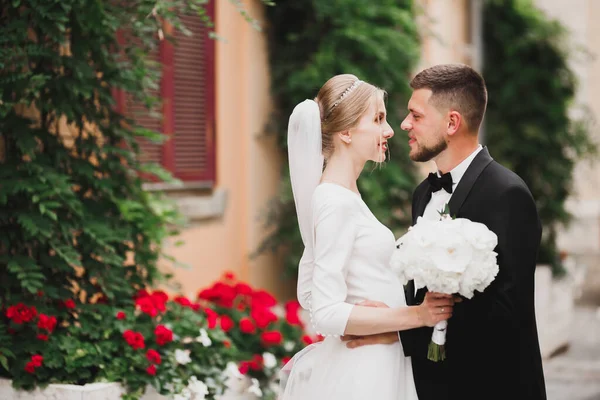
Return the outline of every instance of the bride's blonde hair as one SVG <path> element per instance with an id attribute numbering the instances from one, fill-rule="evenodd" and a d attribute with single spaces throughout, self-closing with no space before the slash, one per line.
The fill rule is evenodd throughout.
<path id="1" fill-rule="evenodd" d="M 323 155 L 327 159 L 333 154 L 334 146 L 333 140 L 335 133 L 341 132 L 350 129 L 357 125 L 360 119 L 367 111 L 372 101 L 378 98 L 384 99 L 385 95 L 385 91 L 373 85 L 358 79 L 355 75 L 349 74 L 341 74 L 330 78 L 321 88 L 315 100 L 319 106 L 321 118 L 322 146 Z"/>

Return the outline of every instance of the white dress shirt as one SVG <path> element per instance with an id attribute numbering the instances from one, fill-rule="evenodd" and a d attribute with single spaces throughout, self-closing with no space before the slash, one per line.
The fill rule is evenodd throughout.
<path id="1" fill-rule="evenodd" d="M 452 194 L 441 188 L 439 191 L 432 193 L 432 196 L 423 213 L 423 217 L 432 220 L 439 220 L 440 216 L 439 212 L 442 211 L 449 202 L 452 196 Z M 450 171 L 452 178 L 453 184 L 452 188 L 454 193 L 458 184 L 464 175 L 473 160 L 482 149 L 482 145 L 479 145 L 476 150 L 458 165 Z M 440 178 L 441 176 L 438 170 L 437 174 Z"/>

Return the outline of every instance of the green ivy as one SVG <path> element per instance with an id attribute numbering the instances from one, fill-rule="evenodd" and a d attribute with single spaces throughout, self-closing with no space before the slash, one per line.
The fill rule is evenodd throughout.
<path id="1" fill-rule="evenodd" d="M 575 77 L 568 64 L 569 57 L 573 56 L 572 50 L 567 47 L 565 29 L 559 22 L 549 19 L 528 0 L 489 0 L 485 2 L 483 18 L 485 22 L 484 37 L 485 61 L 484 75 L 490 95 L 485 124 L 485 139 L 495 159 L 518 174 L 526 182 L 535 198 L 543 227 L 543 235 L 539 258 L 540 263 L 552 265 L 555 276 L 563 273 L 556 242 L 558 228 L 567 223 L 571 217 L 565 208 L 565 202 L 572 190 L 574 168 L 577 161 L 595 153 L 596 149 L 589 135 L 591 116 L 585 115 L 581 118 L 574 118 L 570 112 L 577 86 Z"/>
<path id="2" fill-rule="evenodd" d="M 320 87 L 332 76 L 343 73 L 351 73 L 388 91 L 387 106 L 390 122 L 397 135 L 390 141 L 391 160 L 380 168 L 373 164 L 368 164 L 359 181 L 359 188 L 365 201 L 381 222 L 397 233 L 410 223 L 410 202 L 416 179 L 415 167 L 408 157 L 407 138 L 399 128 L 411 92 L 408 82 L 420 56 L 420 46 L 413 0 L 385 0 L 374 2 L 367 0 L 280 0 L 275 7 L 267 10 L 272 90 L 277 109 L 267 130 L 277 135 L 282 154 L 286 155 L 286 130 L 288 119 L 295 105 L 305 99 L 315 97 Z M 274 199 L 266 216 L 266 223 L 272 232 L 261 245 L 257 252 L 285 250 L 285 270 L 291 276 L 295 275 L 303 247 L 299 233 L 287 165 L 282 172 L 283 183 L 279 197 Z"/>
<path id="3" fill-rule="evenodd" d="M 148 94 L 158 87 L 159 67 L 150 61 L 149 53 L 158 46 L 164 21 L 187 33 L 178 16 L 188 12 L 198 15 L 207 27 L 213 25 L 206 13 L 207 0 L 146 0 L 124 1 L 68 0 L 10 0 L 0 4 L 0 186 L 0 376 L 11 378 L 15 387 L 28 388 L 53 382 L 88 383 L 107 377 L 98 362 L 100 352 L 115 354 L 111 340 L 94 344 L 98 337 L 76 334 L 77 327 L 99 329 L 106 318 L 114 318 L 116 310 L 132 306 L 134 292 L 169 278 L 158 269 L 158 259 L 170 259 L 161 251 L 164 240 L 177 233 L 181 219 L 173 204 L 161 195 L 143 190 L 140 172 L 171 180 L 169 174 L 158 166 L 141 163 L 136 138 L 147 137 L 154 141 L 164 140 L 161 134 L 144 129 L 117 111 L 114 90 L 121 90 L 146 105 L 150 112 L 158 110 L 159 101 Z M 38 312 L 58 317 L 59 323 L 49 342 L 9 333 L 8 308 L 19 303 L 35 308 Z M 29 355 L 44 354 L 44 369 L 35 375 L 24 372 L 23 365 Z M 63 307 L 66 299 L 74 299 L 75 312 L 70 312 Z M 132 388 L 134 376 L 114 376 Z M 243 16 L 251 20 L 240 3 L 232 0 Z M 107 305 L 93 305 L 92 296 Z"/>

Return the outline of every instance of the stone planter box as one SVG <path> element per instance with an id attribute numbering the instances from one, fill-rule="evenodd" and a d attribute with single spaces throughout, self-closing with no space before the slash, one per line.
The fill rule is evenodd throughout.
<path id="1" fill-rule="evenodd" d="M 552 278 L 551 268 L 546 265 L 538 265 L 536 269 L 535 280 L 535 285 L 536 317 L 542 357 L 547 358 L 568 346 L 571 339 L 571 326 L 573 318 L 576 287 L 575 281 L 568 275 L 559 279 Z"/>
<path id="2" fill-rule="evenodd" d="M 124 392 L 123 388 L 117 383 L 95 383 L 83 385 L 55 384 L 48 385 L 44 390 L 36 389 L 33 391 L 18 391 L 13 388 L 9 379 L 0 379 L 0 399 L 3 400 L 119 400 Z M 226 393 L 218 400 L 257 400 L 257 397 L 248 393 Z M 168 398 L 159 394 L 150 386 L 141 400 L 167 400 Z"/>

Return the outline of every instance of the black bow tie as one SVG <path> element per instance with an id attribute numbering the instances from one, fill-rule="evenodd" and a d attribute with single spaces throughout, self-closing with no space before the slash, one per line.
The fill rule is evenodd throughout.
<path id="1" fill-rule="evenodd" d="M 430 173 L 427 178 L 428 181 L 432 189 L 432 192 L 436 192 L 442 189 L 451 194 L 453 191 L 452 186 L 453 188 L 453 183 L 451 174 L 449 172 L 444 174 L 440 177 L 438 177 L 437 173 Z"/>

